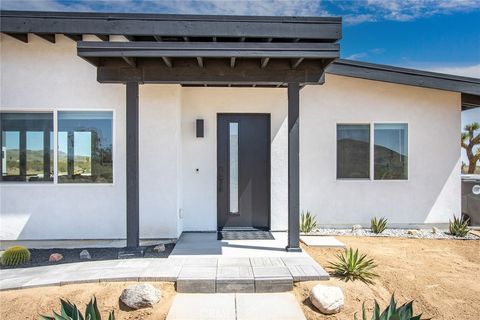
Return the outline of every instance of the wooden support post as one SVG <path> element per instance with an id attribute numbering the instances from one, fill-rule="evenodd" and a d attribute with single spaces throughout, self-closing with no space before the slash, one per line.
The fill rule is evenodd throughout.
<path id="1" fill-rule="evenodd" d="M 286 248 L 287 251 L 301 251 L 299 244 L 299 213 L 300 209 L 299 202 L 299 92 L 300 88 L 299 83 L 289 83 L 288 86 L 288 244 Z"/>

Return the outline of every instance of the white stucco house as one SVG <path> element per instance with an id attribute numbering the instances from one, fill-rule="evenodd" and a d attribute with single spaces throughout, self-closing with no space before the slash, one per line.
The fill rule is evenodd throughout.
<path id="1" fill-rule="evenodd" d="M 319 225 L 368 224 L 372 216 L 385 216 L 393 226 L 440 224 L 461 213 L 460 148 L 461 110 L 480 106 L 480 79 L 462 77 L 340 59 L 341 18 L 263 17 L 29 12 L 2 11 L 0 19 L 1 66 L 0 107 L 2 154 L 0 193 L 0 240 L 85 240 L 126 239 L 129 246 L 138 246 L 138 239 L 177 238 L 184 231 L 217 231 L 223 228 L 289 230 L 289 249 L 298 249 L 298 221 L 301 210 L 312 211 Z"/>

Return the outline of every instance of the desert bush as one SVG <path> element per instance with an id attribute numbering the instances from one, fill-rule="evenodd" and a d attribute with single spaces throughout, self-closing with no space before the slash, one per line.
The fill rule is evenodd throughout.
<path id="1" fill-rule="evenodd" d="M 374 309 L 372 315 L 371 320 L 421 320 L 421 314 L 416 316 L 413 315 L 413 301 L 408 302 L 397 308 L 397 304 L 395 300 L 394 295 L 392 295 L 389 306 L 380 314 L 380 308 L 376 300 L 375 301 Z M 362 320 L 368 320 L 365 308 L 365 303 L 363 303 L 362 308 Z M 353 319 L 358 320 L 356 313 Z"/>
<path id="2" fill-rule="evenodd" d="M 26 262 L 30 261 L 31 254 L 29 250 L 25 247 L 21 246 L 14 246 L 9 248 L 5 251 L 1 257 L 1 262 L 3 265 L 10 266 L 14 266 L 26 263 Z"/>
<path id="3" fill-rule="evenodd" d="M 305 212 L 307 213 L 302 212 L 301 216 L 300 227 L 300 231 L 303 233 L 308 233 L 312 231 L 316 226 L 317 225 L 315 216 L 313 216 L 310 212 L 310 211 Z"/>
<path id="4" fill-rule="evenodd" d="M 351 247 L 342 253 L 336 254 L 336 262 L 330 262 L 328 267 L 333 273 L 335 275 L 347 281 L 352 280 L 360 280 L 366 283 L 371 284 L 373 283 L 373 279 L 378 276 L 373 270 L 377 267 L 373 259 L 368 259 L 365 254 L 359 254 L 358 249 L 354 251 Z"/>
<path id="5" fill-rule="evenodd" d="M 371 229 L 373 233 L 379 234 L 383 232 L 386 229 L 387 225 L 387 219 L 383 217 L 377 220 L 377 218 L 375 217 L 371 219 Z"/>
<path id="6" fill-rule="evenodd" d="M 94 296 L 87 305 L 84 315 L 81 313 L 75 304 L 73 304 L 67 300 L 60 299 L 61 307 L 60 314 L 53 312 L 54 316 L 53 317 L 41 315 L 40 318 L 42 320 L 102 320 L 99 310 L 97 306 L 96 298 Z M 108 320 L 115 320 L 114 311 L 111 311 L 108 316 Z"/>
<path id="7" fill-rule="evenodd" d="M 453 221 L 449 220 L 449 232 L 453 235 L 459 237 L 464 237 L 471 231 L 468 227 L 469 221 L 469 219 L 463 220 L 462 218 L 458 218 L 454 215 L 453 220 Z"/>

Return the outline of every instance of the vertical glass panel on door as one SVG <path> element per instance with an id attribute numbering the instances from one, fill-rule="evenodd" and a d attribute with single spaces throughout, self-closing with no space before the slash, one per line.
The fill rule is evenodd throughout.
<path id="1" fill-rule="evenodd" d="M 238 189 L 238 176 L 239 168 L 238 145 L 239 147 L 238 131 L 239 127 L 237 122 L 230 122 L 229 125 L 229 194 L 229 208 L 230 213 L 236 214 L 239 212 Z"/>
<path id="2" fill-rule="evenodd" d="M 366 124 L 339 124 L 337 127 L 337 179 L 370 179 L 370 125 Z"/>
<path id="3" fill-rule="evenodd" d="M 1 112 L 0 119 L 2 150 L 1 181 L 31 182 L 48 181 L 53 181 L 53 164 L 52 160 L 53 146 L 53 113 L 49 112 Z"/>
<path id="4" fill-rule="evenodd" d="M 408 124 L 375 124 L 374 131 L 374 180 L 404 180 L 408 179 Z"/>
<path id="5" fill-rule="evenodd" d="M 113 161 L 112 157 L 113 145 L 113 113 L 110 111 L 63 111 L 58 113 L 58 179 L 59 183 L 113 183 Z"/>

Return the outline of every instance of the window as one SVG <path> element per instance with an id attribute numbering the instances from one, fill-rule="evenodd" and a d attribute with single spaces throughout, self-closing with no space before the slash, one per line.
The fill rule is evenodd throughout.
<path id="1" fill-rule="evenodd" d="M 1 181 L 15 181 L 30 182 L 53 181 L 53 113 L 19 113 L 0 112 L 1 141 L 2 147 L 1 155 L 2 159 L 1 170 Z"/>
<path id="2" fill-rule="evenodd" d="M 395 180 L 408 179 L 408 128 L 407 124 L 375 124 L 374 129 L 374 180 Z"/>
<path id="3" fill-rule="evenodd" d="M 112 112 L 83 112 L 62 111 L 58 113 L 58 183 L 113 183 L 112 151 L 112 120 L 113 116 Z"/>
<path id="4" fill-rule="evenodd" d="M 230 122 L 229 125 L 229 181 L 229 199 L 230 213 L 239 213 L 238 204 L 238 165 L 239 167 L 238 158 L 238 122 Z"/>
<path id="5" fill-rule="evenodd" d="M 339 124 L 337 127 L 337 179 L 370 179 L 370 125 L 366 124 Z"/>

